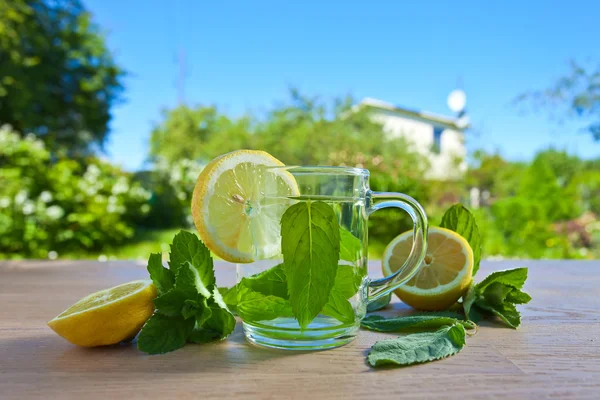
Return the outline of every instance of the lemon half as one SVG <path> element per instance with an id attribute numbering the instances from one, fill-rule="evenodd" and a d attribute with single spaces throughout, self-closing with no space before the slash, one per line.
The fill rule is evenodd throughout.
<path id="1" fill-rule="evenodd" d="M 115 344 L 134 337 L 153 313 L 155 308 L 153 301 L 157 293 L 156 289 L 151 280 L 140 280 L 127 283 L 88 295 L 48 322 L 49 327 L 53 329 L 56 333 L 70 342 L 77 345 L 87 347 Z"/>
<path id="2" fill-rule="evenodd" d="M 472 278 L 472 272 L 474 260 L 472 249 L 466 240 L 455 232 L 444 228 L 430 227 L 428 234 L 428 248 L 426 258 L 415 276 L 411 278 L 408 282 L 394 291 L 397 296 L 405 303 L 417 309 L 434 311 L 435 310 L 444 310 L 455 304 L 468 288 Z M 403 265 L 410 252 L 413 238 L 413 231 L 408 231 L 395 238 L 385 249 L 383 259 L 383 272 L 387 277 Z"/>

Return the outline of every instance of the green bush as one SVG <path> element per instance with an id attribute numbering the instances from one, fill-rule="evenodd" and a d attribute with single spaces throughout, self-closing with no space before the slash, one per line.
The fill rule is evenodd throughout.
<path id="1" fill-rule="evenodd" d="M 150 171 L 145 171 L 137 174 L 135 179 L 152 193 L 150 200 L 151 210 L 138 224 L 148 228 L 170 228 L 191 227 L 193 223 L 191 216 L 191 200 L 196 181 L 204 166 L 196 161 L 185 159 L 170 163 L 160 157 L 154 164 L 154 168 Z"/>
<path id="2" fill-rule="evenodd" d="M 43 143 L 32 135 L 22 138 L 6 125 L 0 128 L 0 257 L 17 257 L 52 258 L 65 251 L 97 250 L 120 242 L 134 235 L 134 222 L 149 211 L 151 207 L 147 204 L 150 194 L 138 183 L 133 183 L 130 175 L 111 165 L 96 158 L 77 160 L 52 156 Z"/>

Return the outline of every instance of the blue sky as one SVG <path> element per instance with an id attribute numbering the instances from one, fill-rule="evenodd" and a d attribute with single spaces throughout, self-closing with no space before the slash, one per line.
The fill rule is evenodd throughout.
<path id="1" fill-rule="evenodd" d="M 372 97 L 412 108 L 450 115 L 445 98 L 460 79 L 468 97 L 468 110 L 475 130 L 466 137 L 469 149 L 499 149 L 508 159 L 529 159 L 538 150 L 552 145 L 586 157 L 598 157 L 600 149 L 582 130 L 582 121 L 569 121 L 559 124 L 543 114 L 523 114 L 521 109 L 512 105 L 514 97 L 528 89 L 545 88 L 567 70 L 569 59 L 600 61 L 596 27 L 600 1 L 422 1 L 319 1 L 283 2 L 279 1 L 109 0 L 83 0 L 107 35 L 107 41 L 117 60 L 130 74 L 126 81 L 125 102 L 114 109 L 107 154 L 110 159 L 131 170 L 140 169 L 147 155 L 149 135 L 163 108 L 177 105 L 178 52 L 184 49 L 186 58 L 185 100 L 190 104 L 215 104 L 230 115 L 239 115 L 248 110 L 260 112 L 287 98 L 287 87 L 295 86 L 305 93 L 327 98 L 350 93 L 357 98 Z"/>

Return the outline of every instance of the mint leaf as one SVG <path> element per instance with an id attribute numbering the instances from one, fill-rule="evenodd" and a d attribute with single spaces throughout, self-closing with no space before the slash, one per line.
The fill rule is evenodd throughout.
<path id="1" fill-rule="evenodd" d="M 328 303 L 323 307 L 322 314 L 332 317 L 343 323 L 353 323 L 355 319 L 355 313 L 351 303 L 337 291 L 332 290 L 329 297 Z"/>
<path id="2" fill-rule="evenodd" d="M 487 287 L 486 287 L 481 296 L 488 303 L 492 305 L 501 305 L 505 302 L 507 295 L 515 288 L 503 284 L 498 282 L 494 282 Z"/>
<path id="3" fill-rule="evenodd" d="M 282 263 L 276 266 L 250 277 L 244 278 L 242 280 L 245 286 L 253 291 L 266 295 L 271 295 L 285 299 L 289 299 L 288 290 L 288 286 L 285 272 Z"/>
<path id="4" fill-rule="evenodd" d="M 185 293 L 188 299 L 194 299 L 199 295 L 207 298 L 211 296 L 211 291 L 214 286 L 214 282 L 207 281 L 203 281 L 203 277 L 206 278 L 206 275 L 201 274 L 198 269 L 188 262 L 184 262 L 180 267 L 176 276 L 176 280 L 175 287 Z M 212 270 L 212 264 L 211 266 L 211 272 Z"/>
<path id="5" fill-rule="evenodd" d="M 501 283 L 512 287 L 518 289 L 522 289 L 527 278 L 528 272 L 527 268 L 517 268 L 517 269 L 498 271 L 491 274 L 483 280 L 483 281 L 476 285 L 477 290 L 481 291 L 493 283 Z"/>
<path id="6" fill-rule="evenodd" d="M 164 267 L 162 263 L 162 256 L 161 252 L 156 254 L 151 254 L 149 258 L 148 263 L 147 269 L 153 282 L 157 289 L 159 296 L 167 292 L 173 288 L 175 279 L 172 271 Z"/>
<path id="7" fill-rule="evenodd" d="M 349 265 L 339 265 L 337 271 L 334 285 L 332 289 L 327 303 L 323 309 L 322 314 L 330 316 L 344 323 L 353 323 L 355 319 L 355 311 L 348 299 L 356 294 L 364 277 L 357 268 Z"/>
<path id="8" fill-rule="evenodd" d="M 203 325 L 204 328 L 218 333 L 218 338 L 223 339 L 233 332 L 236 323 L 235 318 L 228 309 L 219 291 L 215 287 L 212 298 L 208 300 L 208 306 L 211 312 L 210 318 L 205 321 Z"/>
<path id="9" fill-rule="evenodd" d="M 472 276 L 475 276 L 479 268 L 481 257 L 481 241 L 479 231 L 475 219 L 469 210 L 461 204 L 456 204 L 446 211 L 442 218 L 440 226 L 444 228 L 449 229 L 459 234 L 468 241 L 469 244 L 473 251 L 474 261 Z"/>
<path id="10" fill-rule="evenodd" d="M 237 287 L 239 299 L 237 306 L 237 312 L 242 319 L 247 322 L 255 322 L 274 319 L 281 316 L 292 316 L 291 306 L 288 300 L 272 295 L 267 295 L 254 291 L 245 285 L 246 278 L 245 277 Z"/>
<path id="11" fill-rule="evenodd" d="M 199 308 L 195 314 L 196 322 L 196 327 L 202 327 L 207 320 L 211 318 L 212 314 L 212 309 L 209 307 L 207 299 L 203 298 L 198 302 Z"/>
<path id="12" fill-rule="evenodd" d="M 388 294 L 383 296 L 375 300 L 368 303 L 367 306 L 367 312 L 372 312 L 380 310 L 388 306 L 391 301 L 392 295 L 391 293 Z"/>
<path id="13" fill-rule="evenodd" d="M 339 292 L 341 296 L 347 299 L 355 295 L 356 294 L 365 275 L 366 275 L 362 269 L 348 265 L 339 265 L 336 275 L 333 290 Z"/>
<path id="14" fill-rule="evenodd" d="M 180 315 L 186 300 L 188 297 L 185 293 L 178 289 L 174 288 L 153 300 L 158 313 L 167 316 L 172 316 L 172 317 Z"/>
<path id="15" fill-rule="evenodd" d="M 524 292 L 518 289 L 513 289 L 506 297 L 506 301 L 515 304 L 527 304 L 532 299 L 531 296 Z"/>
<path id="16" fill-rule="evenodd" d="M 460 351 L 465 346 L 465 328 L 460 324 L 454 324 L 449 326 L 445 326 L 435 332 L 419 333 L 411 334 L 397 338 L 380 341 L 376 342 L 371 349 L 367 358 L 369 364 L 375 367 L 388 364 L 404 365 L 408 365 L 436 360 L 450 356 Z"/>
<path id="17" fill-rule="evenodd" d="M 466 318 L 469 319 L 474 320 L 470 314 L 471 313 L 471 309 L 477 297 L 477 293 L 475 289 L 475 286 L 473 282 L 471 282 L 469 288 L 468 288 L 466 293 L 463 297 L 463 308 Z"/>
<path id="18" fill-rule="evenodd" d="M 187 340 L 192 343 L 201 344 L 212 342 L 220 337 L 220 332 L 209 329 L 203 328 L 194 328 L 190 334 Z"/>
<path id="19" fill-rule="evenodd" d="M 288 292 L 293 313 L 301 328 L 305 329 L 308 325 L 321 311 L 327 302 L 335 281 L 338 265 L 340 246 L 340 232 L 337 217 L 333 209 L 324 202 L 307 202 L 298 203 L 288 208 L 281 218 L 282 251 L 284 260 L 284 268 L 287 279 Z"/>
<path id="20" fill-rule="evenodd" d="M 390 318 L 386 318 L 378 315 L 371 315 L 366 317 L 361 323 L 361 327 L 371 330 L 382 332 L 394 332 L 408 329 L 421 328 L 429 329 L 459 323 L 462 318 L 460 314 L 449 312 L 445 313 L 428 313 Z"/>
<path id="21" fill-rule="evenodd" d="M 200 280 L 206 289 L 199 292 L 205 297 L 209 297 L 215 282 L 213 266 L 213 261 L 209 251 L 203 243 L 199 240 L 197 236 L 189 232 L 184 231 L 180 231 L 174 238 L 171 245 L 170 260 L 170 268 L 177 277 L 181 265 L 188 261 L 197 272 Z"/>
<path id="22" fill-rule="evenodd" d="M 218 290 L 219 289 L 215 289 L 213 296 L 208 302 L 208 306 L 202 315 L 197 316 L 195 327 L 189 335 L 188 341 L 201 344 L 220 339 L 224 339 L 232 333 L 235 327 L 235 319 L 226 306 Z"/>
<path id="23" fill-rule="evenodd" d="M 340 260 L 354 262 L 360 258 L 362 254 L 362 242 L 352 234 L 352 233 L 341 227 L 340 228 Z"/>
<path id="24" fill-rule="evenodd" d="M 488 311 L 497 316 L 506 323 L 506 324 L 515 329 L 520 325 L 521 319 L 520 313 L 516 309 L 515 305 L 510 303 L 504 303 L 500 305 L 491 305 L 483 301 L 479 301 L 481 302 L 477 302 L 477 306 L 482 309 Z"/>
<path id="25" fill-rule="evenodd" d="M 222 296 L 223 300 L 227 306 L 227 307 L 233 314 L 237 313 L 237 286 L 233 286 L 230 288 L 222 287 L 218 288 L 219 292 Z"/>
<path id="26" fill-rule="evenodd" d="M 184 304 L 181 310 L 181 315 L 186 319 L 192 318 L 196 316 L 198 314 L 202 314 L 202 309 L 198 302 L 194 300 L 185 300 Z"/>
<path id="27" fill-rule="evenodd" d="M 138 337 L 138 349 L 149 354 L 161 354 L 176 350 L 184 346 L 187 338 L 194 326 L 194 319 L 186 320 L 182 317 L 170 317 L 159 314 L 154 314 L 144 325 Z"/>

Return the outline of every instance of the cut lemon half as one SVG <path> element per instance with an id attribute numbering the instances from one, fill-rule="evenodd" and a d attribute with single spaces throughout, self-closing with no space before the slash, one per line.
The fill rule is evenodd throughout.
<path id="1" fill-rule="evenodd" d="M 417 309 L 434 311 L 435 310 L 444 310 L 452 306 L 467 290 L 472 278 L 472 270 L 474 261 L 472 249 L 466 240 L 455 232 L 444 228 L 430 227 L 428 233 L 428 250 L 424 261 L 417 273 L 407 283 L 395 290 L 395 294 L 405 303 Z M 413 237 L 413 231 L 408 231 L 395 238 L 385 249 L 383 259 L 383 272 L 386 276 L 390 275 L 402 266 L 410 253 Z"/>
<path id="2" fill-rule="evenodd" d="M 89 347 L 115 344 L 134 337 L 153 313 L 155 308 L 153 300 L 156 296 L 156 289 L 151 280 L 140 280 L 127 283 L 91 294 L 80 300 L 52 320 L 48 322 L 49 327 L 59 335 L 75 345 Z"/>
<path id="3" fill-rule="evenodd" d="M 265 151 L 239 150 L 217 157 L 204 168 L 198 179 L 193 193 L 191 209 L 195 225 L 204 244 L 216 255 L 229 262 L 247 263 L 276 256 L 280 253 L 280 220 L 284 212 L 294 201 L 290 198 L 299 195 L 299 190 L 293 175 L 283 168 L 273 168 L 285 165 Z"/>

